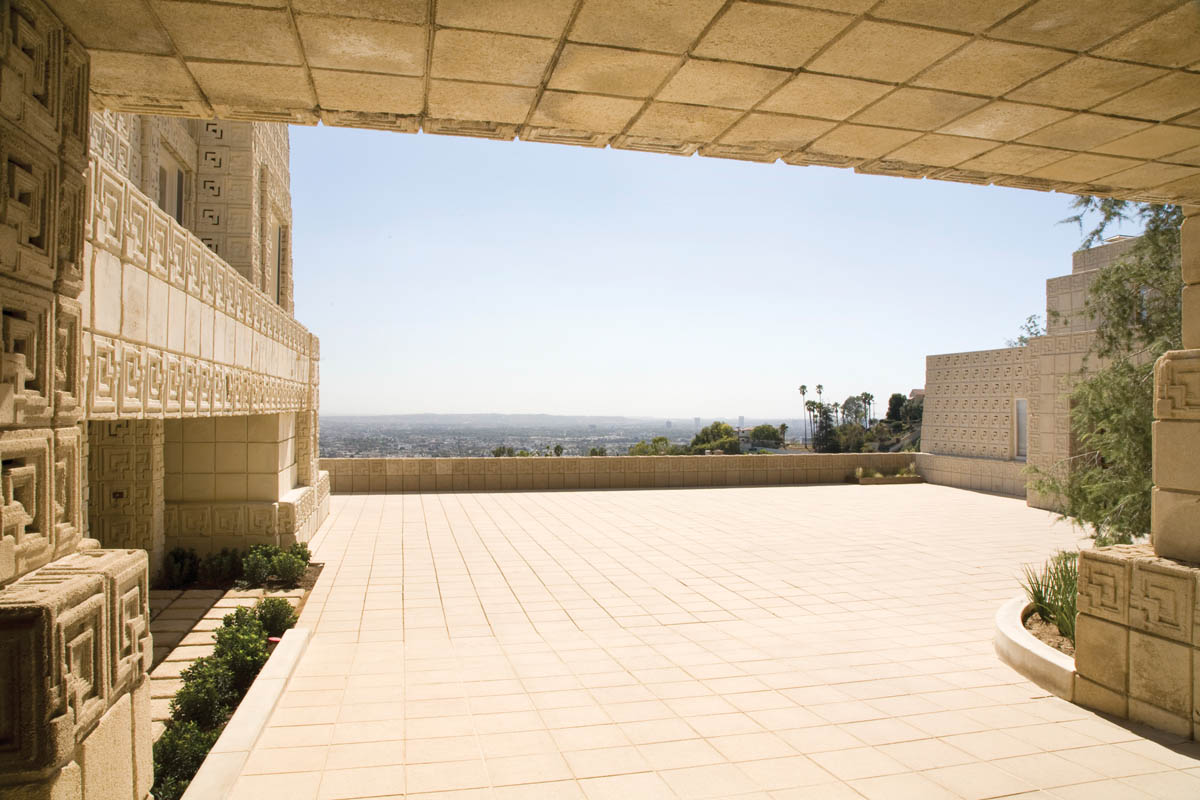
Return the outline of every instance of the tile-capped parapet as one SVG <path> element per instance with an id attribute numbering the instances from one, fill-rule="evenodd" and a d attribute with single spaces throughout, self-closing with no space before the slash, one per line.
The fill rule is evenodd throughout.
<path id="1" fill-rule="evenodd" d="M 333 493 L 394 493 L 428 491 L 469 491 L 638 488 L 732 485 L 782 485 L 841 482 L 853 476 L 855 468 L 896 470 L 917 462 L 917 453 L 821 454 L 659 456 L 448 458 L 326 458 L 319 461 Z"/>
<path id="2" fill-rule="evenodd" d="M 33 572 L 0 591 L 0 686 L 6 723 L 0 726 L 0 780 L 19 783 L 46 777 L 72 759 L 77 745 L 85 740 L 109 708 L 132 689 L 139 686 L 149 664 L 150 642 L 145 552 L 96 550 L 80 553 Z"/>

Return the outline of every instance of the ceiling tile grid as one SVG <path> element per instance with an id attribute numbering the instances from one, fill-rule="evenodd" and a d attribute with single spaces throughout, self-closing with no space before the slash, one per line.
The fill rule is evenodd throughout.
<path id="1" fill-rule="evenodd" d="M 503 0 L 47 0 L 92 53 L 92 93 L 99 106 L 135 112 L 338 125 L 534 141 L 791 164 L 851 167 L 864 172 L 1200 204 L 1200 4 L 1192 0 Z"/>

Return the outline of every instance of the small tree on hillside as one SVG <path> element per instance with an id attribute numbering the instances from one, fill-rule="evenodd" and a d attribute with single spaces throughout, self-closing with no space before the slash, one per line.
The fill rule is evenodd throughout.
<path id="1" fill-rule="evenodd" d="M 902 393 L 894 393 L 889 397 L 888 404 L 888 409 L 886 413 L 886 419 L 889 421 L 900 421 L 902 418 L 902 411 L 907 399 Z"/>

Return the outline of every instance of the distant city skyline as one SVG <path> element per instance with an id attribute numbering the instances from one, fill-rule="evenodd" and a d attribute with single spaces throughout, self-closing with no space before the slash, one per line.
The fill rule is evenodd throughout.
<path id="1" fill-rule="evenodd" d="M 802 418 L 799 384 L 823 384 L 829 403 L 865 391 L 875 394 L 878 417 L 890 394 L 923 387 L 925 355 L 1001 347 L 1029 314 L 1044 314 L 1044 280 L 1066 272 L 1081 237 L 1076 227 L 1055 224 L 1070 213 L 1069 195 L 855 174 L 851 171 L 420 135 L 294 126 L 291 130 L 296 310 L 322 340 L 322 410 L 327 415 L 488 412 L 544 413 L 690 419 L 698 408 L 730 410 L 712 418 Z"/>

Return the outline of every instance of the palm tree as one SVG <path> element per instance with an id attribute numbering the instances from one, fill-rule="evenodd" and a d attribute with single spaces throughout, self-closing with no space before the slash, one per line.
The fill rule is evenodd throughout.
<path id="1" fill-rule="evenodd" d="M 816 401 L 806 401 L 805 408 L 808 415 L 809 441 L 809 447 L 812 448 L 815 421 L 815 417 L 817 405 Z"/>
<path id="2" fill-rule="evenodd" d="M 864 423 L 864 427 L 869 428 L 872 414 L 873 399 L 874 399 L 872 394 L 868 392 L 864 392 L 860 395 L 866 409 L 866 418 Z"/>
<path id="3" fill-rule="evenodd" d="M 806 397 L 807 393 L 807 385 L 803 384 L 799 386 L 799 391 L 802 397 L 802 404 L 807 404 L 804 401 Z"/>
<path id="4" fill-rule="evenodd" d="M 833 412 L 838 425 L 841 426 L 841 405 L 835 401 L 832 405 Z"/>

